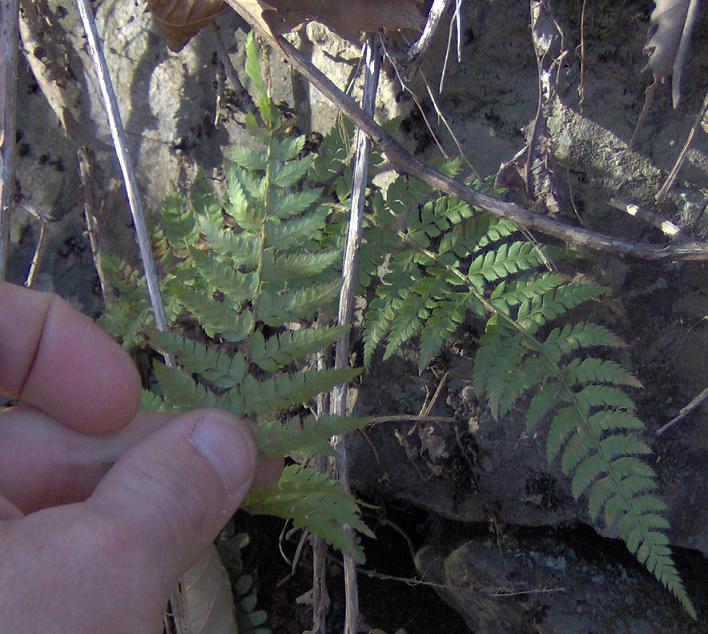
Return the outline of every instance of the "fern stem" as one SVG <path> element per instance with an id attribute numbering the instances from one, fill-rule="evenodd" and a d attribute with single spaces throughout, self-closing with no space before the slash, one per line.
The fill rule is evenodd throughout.
<path id="1" fill-rule="evenodd" d="M 357 146 L 352 191 L 351 211 L 343 262 L 343 280 L 340 296 L 338 316 L 338 325 L 350 325 L 352 317 L 358 255 L 361 238 L 362 223 L 372 142 L 363 130 L 359 130 L 357 137 Z M 376 38 L 372 35 L 366 42 L 364 54 L 365 59 L 364 90 L 361 107 L 370 115 L 374 113 L 381 61 L 380 47 Z M 356 634 L 359 630 L 359 617 L 358 594 L 356 565 L 351 556 L 345 554 L 343 560 L 344 565 L 346 609 L 344 634 Z M 350 492 L 346 436 L 338 436 L 333 439 L 333 444 L 336 450 L 337 470 L 340 483 L 345 491 Z M 349 363 L 349 350 L 350 332 L 348 328 L 337 342 L 335 354 L 335 369 L 347 367 Z M 343 384 L 334 388 L 331 401 L 331 413 L 344 417 L 346 411 L 347 385 Z M 353 539 L 353 529 L 349 526 L 345 526 L 346 533 Z"/>

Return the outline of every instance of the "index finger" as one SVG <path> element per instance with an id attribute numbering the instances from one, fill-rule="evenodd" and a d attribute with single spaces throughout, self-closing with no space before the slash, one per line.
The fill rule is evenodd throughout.
<path id="1" fill-rule="evenodd" d="M 129 356 L 90 319 L 72 308 L 57 296 L 26 289 L 0 281 L 0 393 L 35 407 L 66 425 L 79 431 L 95 434 L 105 434 L 123 427 L 132 419 L 138 408 L 140 393 L 140 380 L 136 369 Z"/>

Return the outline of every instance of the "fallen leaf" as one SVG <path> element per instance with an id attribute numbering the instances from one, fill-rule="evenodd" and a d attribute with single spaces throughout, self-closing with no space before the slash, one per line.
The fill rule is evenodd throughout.
<path id="1" fill-rule="evenodd" d="M 209 25 L 217 15 L 227 9 L 224 0 L 148 0 L 148 6 L 161 31 L 165 37 L 170 50 L 178 52 L 203 28 Z"/>
<path id="2" fill-rule="evenodd" d="M 234 613 L 234 602 L 228 575 L 222 564 L 216 547 L 211 546 L 197 562 L 182 578 L 184 599 L 186 603 L 189 622 L 189 631 L 194 634 L 238 634 Z"/>
<path id="3" fill-rule="evenodd" d="M 324 24 L 343 37 L 349 37 L 359 32 L 375 32 L 382 29 L 396 30 L 401 29 L 419 30 L 423 25 L 425 19 L 415 0 L 267 0 L 274 10 L 264 10 L 263 17 L 275 35 L 285 33 L 302 24 L 313 20 Z"/>

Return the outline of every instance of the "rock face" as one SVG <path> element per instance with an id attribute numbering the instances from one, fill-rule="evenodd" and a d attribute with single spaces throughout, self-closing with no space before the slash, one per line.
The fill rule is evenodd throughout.
<path id="1" fill-rule="evenodd" d="M 619 563 L 601 548 L 600 540 L 587 533 L 583 542 L 577 538 L 583 532 L 542 534 L 537 531 L 520 530 L 498 535 L 480 536 L 451 545 L 447 537 L 420 550 L 416 557 L 417 569 L 427 580 L 437 584 L 437 592 L 462 615 L 470 631 L 491 634 L 546 632 L 550 634 L 565 634 L 569 632 L 605 632 L 691 634 L 704 631 L 704 626 L 677 612 L 670 596 L 642 572 L 637 564 L 630 561 Z"/>

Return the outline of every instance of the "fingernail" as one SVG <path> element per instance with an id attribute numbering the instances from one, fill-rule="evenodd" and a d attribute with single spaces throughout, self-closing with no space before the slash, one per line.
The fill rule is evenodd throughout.
<path id="1" fill-rule="evenodd" d="M 188 439 L 189 443 L 205 458 L 209 461 L 220 478 L 228 496 L 232 497 L 238 495 L 251 484 L 255 464 L 254 445 L 249 433 L 241 424 L 224 414 L 210 413 L 197 423 L 193 429 Z"/>

